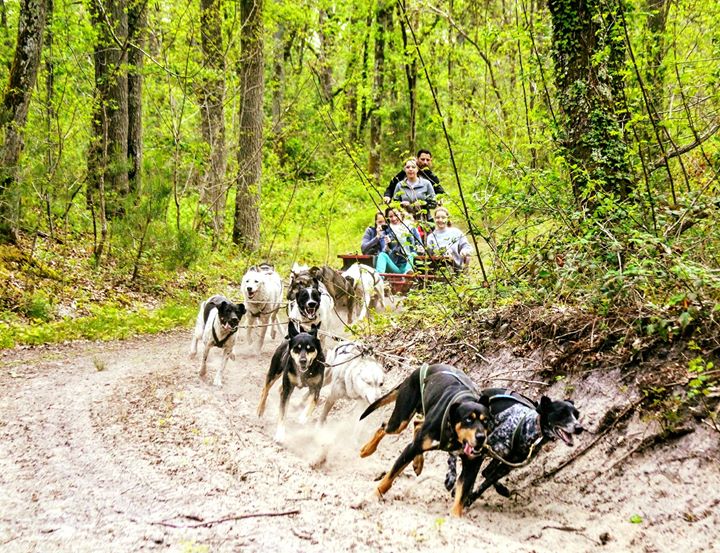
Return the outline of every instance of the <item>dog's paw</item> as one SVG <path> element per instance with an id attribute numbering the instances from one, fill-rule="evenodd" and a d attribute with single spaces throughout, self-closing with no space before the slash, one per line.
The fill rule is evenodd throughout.
<path id="1" fill-rule="evenodd" d="M 282 444 L 285 440 L 285 430 L 284 426 L 279 425 L 275 433 L 274 437 L 274 441 L 279 444 Z"/>
<path id="2" fill-rule="evenodd" d="M 423 470 L 424 464 L 424 456 L 422 455 L 417 455 L 413 460 L 412 464 L 414 472 L 415 472 L 416 476 L 420 476 Z"/>
<path id="3" fill-rule="evenodd" d="M 444 481 L 444 485 L 447 491 L 452 493 L 455 487 L 456 479 L 456 474 L 453 473 L 449 471 L 447 473 Z"/>
<path id="4" fill-rule="evenodd" d="M 349 505 L 353 509 L 363 509 L 369 505 L 383 501 L 383 497 L 377 489 L 374 489 L 371 493 L 354 501 Z"/>

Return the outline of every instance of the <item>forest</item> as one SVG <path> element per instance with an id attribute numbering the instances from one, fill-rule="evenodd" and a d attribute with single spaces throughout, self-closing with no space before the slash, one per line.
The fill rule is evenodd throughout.
<path id="1" fill-rule="evenodd" d="M 715 221 L 720 203 L 720 2 L 716 0 L 274 0 L 0 0 L 0 512 L 0 548 L 15 551 L 413 551 L 710 551 L 720 541 L 720 465 L 720 228 Z M 274 264 L 283 307 L 295 262 L 338 276 L 341 254 L 357 254 L 389 182 L 421 148 L 429 150 L 444 193 L 439 199 L 472 247 L 469 270 L 396 293 L 388 281 L 386 306 L 342 329 L 343 339 L 358 340 L 356 358 L 377 360 L 373 397 L 329 396 L 325 372 L 315 368 L 315 396 L 329 420 L 297 422 L 293 403 L 284 429 L 285 399 L 271 388 L 277 352 L 292 348 L 288 314 L 280 307 L 281 331 L 256 348 L 242 331 L 225 343 L 249 318 L 244 305 L 231 308 L 236 326 L 220 339 L 203 328 L 204 300 L 217 293 L 240 302 L 244 274 L 261 263 Z M 459 368 L 451 385 L 504 397 L 527 396 L 509 450 L 523 439 L 527 456 L 498 458 L 478 433 L 455 452 L 481 471 L 488 493 L 465 489 L 462 468 L 456 499 L 448 494 L 448 455 L 428 450 L 412 459 L 413 470 L 387 475 L 410 432 L 384 440 L 388 409 L 371 414 L 411 374 L 422 391 L 426 366 L 441 363 Z M 453 407 L 449 406 L 421 446 L 455 451 L 442 435 Z M 561 410 L 573 426 L 547 431 L 548 405 Z M 504 414 L 476 408 L 486 431 Z M 509 474 L 502 485 L 484 472 L 494 465 Z M 327 350 L 314 329 L 300 337 Z M 211 358 L 190 358 L 199 341 Z"/>
<path id="2" fill-rule="evenodd" d="M 328 1 L 209 0 L 178 2 L 119 0 L 4 0 L 0 16 L 0 78 L 5 82 L 0 113 L 0 273 L 0 344 L 6 347 L 79 337 L 114 337 L 186 323 L 213 279 L 235 284 L 252 261 L 271 261 L 286 273 L 294 261 L 335 264 L 337 253 L 358 251 L 360 236 L 378 208 L 386 183 L 419 148 L 429 148 L 447 194 L 443 200 L 475 249 L 472 273 L 449 288 L 418 297 L 416 314 L 427 320 L 440 300 L 444 320 L 471 308 L 485 309 L 515 303 L 576 306 L 602 317 L 621 316 L 638 334 L 668 340 L 715 321 L 718 293 L 717 181 L 719 165 L 720 4 L 661 0 L 516 2 Z"/>

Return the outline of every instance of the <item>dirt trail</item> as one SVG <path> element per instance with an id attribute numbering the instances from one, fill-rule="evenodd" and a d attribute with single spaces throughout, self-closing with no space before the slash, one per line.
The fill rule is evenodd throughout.
<path id="1" fill-rule="evenodd" d="M 461 519 L 449 518 L 450 498 L 443 488 L 445 454 L 430 453 L 420 479 L 408 469 L 382 501 L 352 508 L 374 488 L 373 479 L 389 467 L 409 437 L 386 438 L 374 456 L 360 460 L 358 450 L 383 417 L 383 411 L 356 423 L 361 406 L 348 403 L 334 407 L 325 430 L 288 423 L 288 444 L 281 446 L 272 442 L 278 399 L 276 387 L 271 392 L 268 409 L 262 421 L 254 413 L 274 343 L 267 343 L 259 360 L 240 344 L 236 361 L 229 363 L 221 390 L 197 378 L 197 362 L 188 360 L 189 330 L 160 336 L 106 344 L 86 343 L 35 349 L 19 349 L 0 353 L 0 545 L 2 551 L 280 551 L 514 551 L 519 552 L 574 551 L 709 551 L 720 543 L 718 433 L 705 427 L 649 455 L 622 456 L 649 429 L 644 421 L 632 421 L 622 434 L 607 440 L 547 482 L 530 486 L 532 479 L 569 456 L 574 451 L 557 444 L 548 447 L 533 464 L 509 478 L 509 487 L 521 493 L 510 501 L 490 491 Z M 609 374 L 606 381 L 577 387 L 574 395 L 589 428 L 606 404 L 623 392 Z M 210 359 L 210 383 L 219 358 L 216 352 Z M 389 387 L 402 377 L 396 370 L 387 377 Z M 594 438 L 583 435 L 577 447 Z"/>

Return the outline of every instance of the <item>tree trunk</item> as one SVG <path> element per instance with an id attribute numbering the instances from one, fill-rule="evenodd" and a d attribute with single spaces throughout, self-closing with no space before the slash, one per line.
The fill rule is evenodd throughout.
<path id="1" fill-rule="evenodd" d="M 408 88 L 408 97 L 409 117 L 408 124 L 409 152 L 416 152 L 416 146 L 417 93 L 417 57 L 415 45 L 410 43 L 404 15 L 406 8 L 398 6 L 402 23 L 401 26 L 403 45 L 403 51 L 405 52 L 406 60 L 404 64 L 405 72 Z"/>
<path id="2" fill-rule="evenodd" d="M 369 171 L 375 185 L 379 187 L 381 176 L 381 141 L 382 121 L 380 113 L 384 97 L 385 34 L 392 27 L 392 4 L 382 3 L 377 7 L 376 18 L 375 43 L 375 61 L 373 91 L 373 106 L 370 119 Z"/>
<path id="3" fill-rule="evenodd" d="M 16 241 L 16 231 L 11 206 L 11 197 L 17 176 L 17 167 L 23 147 L 22 136 L 26 122 L 29 104 L 39 68 L 46 17 L 47 4 L 46 0 L 23 0 L 20 9 L 16 47 L 13 61 L 9 75 L 9 79 L 0 108 L 0 135 L 4 139 L 0 151 L 0 243 L 12 243 Z"/>
<path id="4" fill-rule="evenodd" d="M 272 113 L 272 129 L 274 137 L 273 146 L 281 164 L 284 162 L 286 156 L 285 121 L 284 111 L 286 80 L 286 65 L 291 60 L 292 37 L 288 37 L 286 24 L 281 21 L 274 36 L 274 52 L 271 113 Z"/>
<path id="5" fill-rule="evenodd" d="M 201 92 L 201 114 L 203 138 L 209 146 L 209 164 L 201 191 L 200 201 L 207 206 L 212 217 L 213 245 L 217 244 L 222 236 L 224 228 L 224 215 L 226 199 L 225 176 L 227 161 L 225 138 L 224 103 L 225 95 L 225 64 L 222 34 L 221 0 L 201 0 L 201 23 L 202 35 L 201 39 L 206 75 L 203 80 Z"/>
<path id="6" fill-rule="evenodd" d="M 598 193 L 602 191 L 624 197 L 629 193 L 630 167 L 616 108 L 617 97 L 623 86 L 620 69 L 625 52 L 621 35 L 621 24 L 616 24 L 617 3 L 609 7 L 596 0 L 550 0 L 548 5 L 552 16 L 555 77 L 561 112 L 559 143 L 568 166 L 574 195 L 580 205 L 593 210 L 597 205 Z"/>
<path id="7" fill-rule="evenodd" d="M 333 37 L 330 33 L 326 32 L 328 25 L 332 18 L 332 14 L 321 8 L 319 15 L 319 48 L 318 57 L 320 89 L 324 100 L 332 107 L 333 101 L 332 87 L 333 83 L 333 71 L 331 59 L 334 41 Z"/>
<path id="8" fill-rule="evenodd" d="M 239 70 L 241 94 L 238 155 L 238 168 L 237 189 L 233 235 L 233 242 L 248 251 L 258 250 L 260 237 L 259 202 L 261 195 L 260 179 L 262 167 L 264 68 L 263 43 L 263 0 L 241 0 L 241 18 L 243 29 L 241 36 L 241 53 Z"/>
<path id="9" fill-rule="evenodd" d="M 128 19 L 125 7 L 125 0 L 108 0 L 104 4 L 92 3 L 92 19 L 99 33 L 94 53 L 95 69 L 95 99 L 93 123 L 93 136 L 89 163 L 90 195 L 98 191 L 101 179 L 105 192 L 105 204 L 109 214 L 119 215 L 122 211 L 121 200 L 129 193 L 128 168 L 128 104 L 127 49 L 120 46 L 117 41 L 127 46 Z"/>
<path id="10" fill-rule="evenodd" d="M 147 22 L 147 0 L 133 0 L 128 12 L 128 33 L 131 44 L 128 53 L 129 70 L 128 75 L 128 146 L 127 153 L 129 164 L 128 178 L 130 191 L 138 195 L 142 193 L 143 132 L 142 121 L 142 98 L 144 55 L 142 51 L 145 46 L 145 42 Z"/>

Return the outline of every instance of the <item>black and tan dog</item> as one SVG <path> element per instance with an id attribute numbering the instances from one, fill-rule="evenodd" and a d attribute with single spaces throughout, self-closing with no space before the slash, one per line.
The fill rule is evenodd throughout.
<path id="1" fill-rule="evenodd" d="M 498 482 L 513 470 L 530 462 L 547 442 L 559 438 L 569 446 L 573 446 L 573 436 L 581 433 L 583 428 L 579 421 L 579 412 L 570 400 L 554 401 L 544 395 L 538 404 L 522 395 L 503 388 L 489 388 L 482 391 L 482 395 L 489 401 L 493 431 L 488 435 L 485 445 L 485 452 L 493 458 L 481 474 L 486 479 L 466 499 L 465 505 L 469 506 L 489 488 L 493 487 L 502 496 L 509 497 L 512 493 L 503 485 Z M 445 483 L 447 489 L 451 491 L 456 481 L 456 459 L 452 454 L 448 460 L 448 471 Z"/>
<path id="2" fill-rule="evenodd" d="M 421 423 L 415 427 L 413 440 L 398 457 L 389 473 L 384 476 L 376 490 L 376 495 L 379 499 L 389 490 L 397 476 L 413 461 L 417 475 L 422 469 L 422 456 L 425 451 L 440 450 L 458 453 L 462 461 L 462 471 L 456 490 L 454 504 L 450 513 L 461 517 L 464 503 L 474 484 L 481 462 L 481 453 L 487 431 L 486 423 L 489 417 L 488 400 L 480 395 L 472 381 L 461 371 L 449 365 L 437 364 L 422 367 L 414 372 L 396 388 L 370 405 L 361 416 L 361 420 L 381 406 L 395 402 L 393 411 L 387 423 L 382 424 L 368 443 L 361 449 L 361 457 L 372 455 L 385 434 L 398 434 L 406 428 L 416 413 L 425 415 Z"/>
<path id="3" fill-rule="evenodd" d="M 285 427 L 284 423 L 288 400 L 296 387 L 309 389 L 307 406 L 300 419 L 301 424 L 305 422 L 317 405 L 324 379 L 325 361 L 320 342 L 317 336 L 318 325 L 312 325 L 309 332 L 298 331 L 296 325 L 290 322 L 288 326 L 289 337 L 277 348 L 272 358 L 258 408 L 258 416 L 262 417 L 264 411 L 269 390 L 277 379 L 282 377 L 282 386 L 280 390 L 280 404 L 278 424 L 274 440 L 281 443 L 285 436 Z"/>

